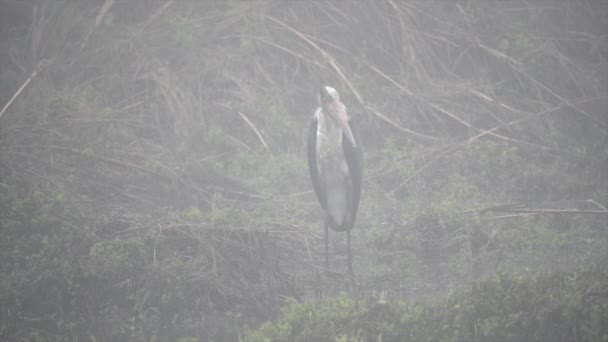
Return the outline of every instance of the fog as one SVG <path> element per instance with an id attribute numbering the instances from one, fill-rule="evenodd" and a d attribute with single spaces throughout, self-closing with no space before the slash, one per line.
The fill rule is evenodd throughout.
<path id="1" fill-rule="evenodd" d="M 8 341 L 376 341 L 605 340 L 608 335 L 608 83 L 608 7 L 604 1 L 205 1 L 66 1 L 0 0 L 0 339 Z M 319 104 L 319 89 L 327 85 L 336 89 L 358 131 L 363 155 L 360 206 L 351 236 L 353 275 L 348 273 L 346 233 L 329 232 L 329 268 L 324 267 L 324 212 L 314 193 L 307 164 L 308 125 Z"/>

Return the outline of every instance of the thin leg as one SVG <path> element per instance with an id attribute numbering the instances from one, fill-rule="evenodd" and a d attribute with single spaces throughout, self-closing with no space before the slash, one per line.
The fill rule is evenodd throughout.
<path id="1" fill-rule="evenodd" d="M 328 241 L 329 237 L 328 230 L 328 225 L 327 220 L 324 221 L 325 239 L 325 272 L 328 273 L 329 269 L 329 252 Z"/>
<path id="2" fill-rule="evenodd" d="M 352 258 L 350 244 L 351 246 L 351 241 L 350 230 L 347 230 L 347 254 L 348 264 L 348 268 L 350 275 L 354 275 L 352 265 Z"/>

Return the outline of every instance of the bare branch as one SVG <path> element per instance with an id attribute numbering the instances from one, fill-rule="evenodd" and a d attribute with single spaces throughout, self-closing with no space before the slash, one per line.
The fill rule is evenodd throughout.
<path id="1" fill-rule="evenodd" d="M 42 59 L 38 64 L 27 79 L 21 86 L 13 95 L 10 100 L 6 103 L 0 112 L 0 120 L 5 112 L 10 106 L 12 103 L 19 95 L 25 88 L 37 75 L 41 71 L 53 62 L 46 59 Z"/>

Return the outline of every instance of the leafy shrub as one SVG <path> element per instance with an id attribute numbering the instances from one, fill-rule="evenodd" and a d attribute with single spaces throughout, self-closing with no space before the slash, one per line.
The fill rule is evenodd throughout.
<path id="1" fill-rule="evenodd" d="M 414 304 L 358 301 L 343 295 L 316 303 L 303 303 L 291 302 L 283 309 L 281 317 L 274 321 L 265 323 L 258 330 L 246 330 L 244 341 L 252 342 L 257 341 L 466 341 L 470 340 L 493 341 L 600 341 L 608 339 L 608 327 L 605 323 L 608 319 L 608 274 L 592 270 L 582 272 L 525 277 L 503 274 L 457 289 L 441 298 Z"/>

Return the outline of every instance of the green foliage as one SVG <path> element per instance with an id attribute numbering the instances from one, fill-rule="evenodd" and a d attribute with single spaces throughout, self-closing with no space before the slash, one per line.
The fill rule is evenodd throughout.
<path id="1" fill-rule="evenodd" d="M 456 290 L 446 296 L 422 303 L 406 305 L 397 303 L 366 302 L 354 300 L 345 296 L 327 299 L 319 303 L 304 303 L 290 302 L 276 321 L 266 323 L 256 330 L 247 330 L 243 341 L 454 341 L 473 340 L 518 341 L 574 340 L 581 341 L 598 341 L 608 339 L 608 328 L 603 324 L 608 318 L 608 304 L 598 299 L 607 296 L 608 274 L 594 270 L 577 273 L 560 273 L 549 276 L 543 275 L 524 277 L 502 274 Z"/>
<path id="2" fill-rule="evenodd" d="M 270 322 L 266 323 L 257 331 L 250 331 L 244 341 L 303 341 L 324 340 L 347 341 L 357 341 L 361 339 L 349 335 L 351 331 L 356 331 L 361 322 L 366 311 L 365 303 L 354 301 L 344 294 L 337 297 L 325 300 L 321 304 L 289 302 L 282 312 L 282 318 L 275 323 Z"/>

